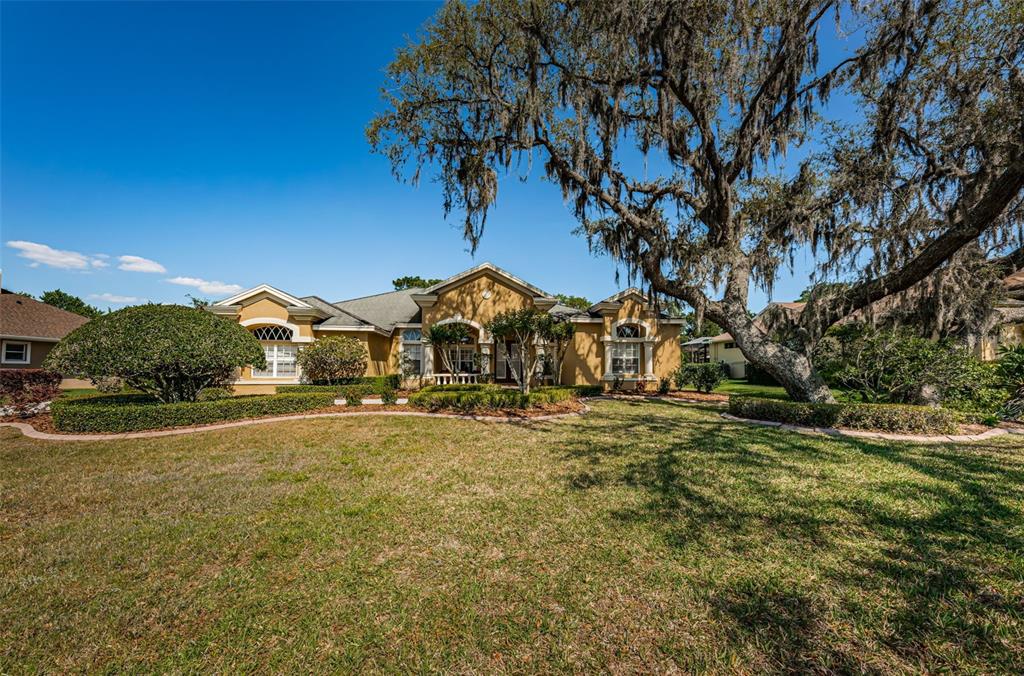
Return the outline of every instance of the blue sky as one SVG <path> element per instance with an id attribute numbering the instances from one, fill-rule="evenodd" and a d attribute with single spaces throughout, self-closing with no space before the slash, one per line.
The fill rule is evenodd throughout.
<path id="1" fill-rule="evenodd" d="M 616 292 L 614 262 L 590 254 L 558 189 L 535 174 L 525 185 L 515 175 L 504 178 L 477 255 L 469 256 L 457 214 L 444 221 L 438 187 L 426 181 L 416 188 L 395 181 L 384 158 L 371 154 L 363 133 L 367 123 L 379 109 L 383 70 L 397 48 L 435 11 L 434 3 L 0 3 L 2 66 L 0 189 L 3 287 L 37 294 L 58 286 L 104 308 L 136 301 L 187 302 L 186 293 L 212 299 L 265 282 L 296 294 L 315 294 L 334 300 L 390 290 L 393 277 L 410 274 L 441 278 L 488 260 L 553 293 L 581 294 L 595 301 Z M 774 299 L 790 300 L 808 283 L 806 270 L 777 284 Z M 750 305 L 759 310 L 767 298 L 755 290 Z"/>

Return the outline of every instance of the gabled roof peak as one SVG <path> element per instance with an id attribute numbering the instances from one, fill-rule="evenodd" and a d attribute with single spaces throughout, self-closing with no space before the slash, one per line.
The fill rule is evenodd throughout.
<path id="1" fill-rule="evenodd" d="M 456 274 L 420 292 L 423 295 L 433 295 L 446 288 L 462 280 L 482 272 L 490 272 L 509 281 L 536 296 L 547 298 L 554 298 L 542 290 L 490 262 L 485 262 Z"/>
<path id="2" fill-rule="evenodd" d="M 240 292 L 226 299 L 213 303 L 214 306 L 228 306 L 236 304 L 241 301 L 258 294 L 263 293 L 276 297 L 292 306 L 306 308 L 311 308 L 312 306 L 298 298 L 281 290 L 266 284 L 262 284 Z"/>

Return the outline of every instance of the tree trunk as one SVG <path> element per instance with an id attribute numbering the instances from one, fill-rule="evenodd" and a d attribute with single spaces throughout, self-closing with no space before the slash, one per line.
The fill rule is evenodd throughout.
<path id="1" fill-rule="evenodd" d="M 835 399 L 824 381 L 814 368 L 809 357 L 802 353 L 782 345 L 772 340 L 744 316 L 742 321 L 727 321 L 723 322 L 743 354 L 752 363 L 768 372 L 782 385 L 791 398 L 796 401 L 820 403 L 834 403 Z"/>

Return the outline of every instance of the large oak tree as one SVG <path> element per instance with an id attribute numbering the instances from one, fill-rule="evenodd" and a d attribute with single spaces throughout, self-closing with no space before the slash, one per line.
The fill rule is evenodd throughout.
<path id="1" fill-rule="evenodd" d="M 1024 179 L 1024 35 L 1021 3 L 974 0 L 906 0 L 887 3 L 810 1 L 682 0 L 619 0 L 572 2 L 483 0 L 470 6 L 457 1 L 445 4 L 419 38 L 399 51 L 388 71 L 387 109 L 367 130 L 372 146 L 389 157 L 398 175 L 416 180 L 422 171 L 436 172 L 444 191 L 444 209 L 465 212 L 465 236 L 475 248 L 497 194 L 499 174 L 539 165 L 572 205 L 590 242 L 623 262 L 658 295 L 684 301 L 731 333 L 746 357 L 775 376 L 795 399 L 827 402 L 832 396 L 808 356 L 829 326 L 882 302 L 907 302 L 970 251 L 987 269 L 1016 270 L 1024 261 L 1019 245 Z M 814 255 L 816 288 L 801 313 L 782 317 L 771 331 L 747 314 L 748 294 L 754 284 L 769 291 L 781 271 L 807 249 Z M 828 58 L 818 54 L 828 35 Z"/>

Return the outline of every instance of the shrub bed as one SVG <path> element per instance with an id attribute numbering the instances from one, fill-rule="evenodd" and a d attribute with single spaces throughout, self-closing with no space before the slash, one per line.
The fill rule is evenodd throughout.
<path id="1" fill-rule="evenodd" d="M 311 384 L 283 385 L 277 386 L 276 391 L 279 394 L 306 393 L 333 393 L 338 396 L 343 396 L 347 389 L 357 385 L 366 386 L 365 394 L 380 394 L 388 389 L 396 390 L 401 387 L 401 376 L 396 373 L 382 376 L 369 376 L 357 378 L 347 382 L 338 384 Z"/>
<path id="2" fill-rule="evenodd" d="M 936 434 L 948 434 L 957 432 L 958 416 L 956 412 L 944 408 L 893 404 L 872 404 L 852 403 L 818 404 L 735 396 L 730 398 L 728 410 L 732 415 L 744 418 L 773 421 L 801 426 L 847 428 L 899 433 Z"/>
<path id="3" fill-rule="evenodd" d="M 163 404 L 147 394 L 99 396 L 54 401 L 51 407 L 54 424 L 60 431 L 88 433 L 97 432 L 116 433 L 199 425 L 227 421 L 300 412 L 328 407 L 334 404 L 335 395 L 331 393 L 294 393 L 288 394 L 242 396 L 204 401 Z"/>
<path id="4" fill-rule="evenodd" d="M 0 407 L 8 407 L 18 414 L 25 415 L 36 409 L 42 403 L 54 399 L 59 393 L 59 385 L 61 381 L 61 375 L 51 371 L 40 369 L 0 369 Z"/>
<path id="5" fill-rule="evenodd" d="M 457 385 L 427 386 L 409 397 L 410 405 L 432 411 L 449 410 L 463 412 L 536 408 L 541 406 L 560 403 L 577 399 L 582 396 L 592 396 L 601 392 L 601 388 L 597 386 L 572 387 L 568 386 L 547 386 L 534 389 L 527 395 L 515 389 L 503 388 L 495 385 L 461 384 Z"/>

